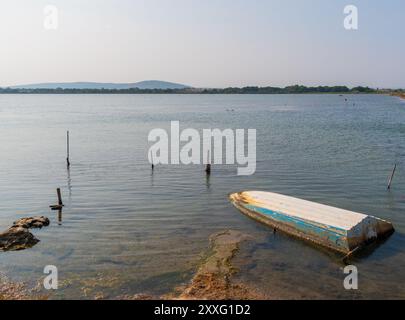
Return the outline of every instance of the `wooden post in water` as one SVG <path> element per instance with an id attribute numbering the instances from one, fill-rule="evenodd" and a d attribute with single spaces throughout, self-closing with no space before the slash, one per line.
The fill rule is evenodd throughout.
<path id="1" fill-rule="evenodd" d="M 60 188 L 57 188 L 57 189 L 58 205 L 61 206 L 63 206 L 62 195 L 61 197 L 61 192 Z"/>
<path id="2" fill-rule="evenodd" d="M 63 206 L 64 206 L 63 203 L 62 199 L 61 192 L 60 188 L 57 188 L 57 190 L 58 204 L 56 205 L 52 205 L 49 207 L 53 210 L 62 210 Z"/>
<path id="3" fill-rule="evenodd" d="M 70 146 L 69 131 L 67 131 L 67 160 L 66 158 L 67 162 L 67 166 L 69 170 L 70 167 Z"/>
<path id="4" fill-rule="evenodd" d="M 58 225 L 62 225 L 62 209 L 59 209 L 58 212 Z"/>
<path id="5" fill-rule="evenodd" d="M 153 172 L 154 169 L 154 163 L 152 149 L 150 153 L 151 159 L 151 164 L 152 162 L 151 166 Z"/>
<path id="6" fill-rule="evenodd" d="M 397 165 L 395 163 L 395 165 L 390 178 L 389 180 L 388 187 L 387 189 L 390 190 L 391 188 L 391 187 L 393 180 L 396 170 Z"/>
<path id="7" fill-rule="evenodd" d="M 211 173 L 211 163 L 210 154 L 210 150 L 208 150 L 207 162 L 206 169 L 206 171 L 205 169 L 207 175 L 210 175 Z"/>

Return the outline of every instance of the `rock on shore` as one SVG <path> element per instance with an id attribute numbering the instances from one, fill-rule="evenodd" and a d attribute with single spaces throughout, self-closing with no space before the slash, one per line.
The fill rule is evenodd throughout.
<path id="1" fill-rule="evenodd" d="M 9 229 L 2 233 L 0 233 L 0 251 L 14 251 L 27 249 L 32 247 L 40 241 L 28 230 L 34 228 L 41 228 L 50 224 L 49 219 L 45 217 L 31 217 L 17 220 Z"/>
<path id="2" fill-rule="evenodd" d="M 35 217 L 23 218 L 18 220 L 14 222 L 13 226 L 10 228 L 15 228 L 20 227 L 28 229 L 35 228 L 41 228 L 45 226 L 49 226 L 50 222 L 48 218 L 43 216 L 39 217 Z"/>

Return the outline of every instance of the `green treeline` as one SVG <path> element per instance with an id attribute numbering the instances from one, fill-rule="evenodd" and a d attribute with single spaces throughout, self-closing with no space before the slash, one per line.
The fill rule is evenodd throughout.
<path id="1" fill-rule="evenodd" d="M 206 88 L 166 89 L 140 89 L 136 88 L 126 89 L 65 89 L 61 88 L 51 89 L 24 89 L 0 88 L 0 94 L 314 94 L 331 93 L 335 94 L 354 93 L 379 93 L 379 90 L 367 87 L 360 87 L 349 88 L 345 86 L 327 86 L 309 87 L 298 85 L 283 87 L 262 87 L 252 86 L 240 88 L 235 87 L 227 88 Z"/>
<path id="2" fill-rule="evenodd" d="M 275 87 L 253 87 L 255 86 L 240 88 L 211 89 L 203 89 L 202 93 L 213 94 L 217 93 L 220 94 L 294 94 L 317 93 L 374 93 L 377 91 L 371 88 L 365 87 L 357 87 L 350 89 L 345 86 L 337 86 L 331 87 L 327 86 L 309 87 L 298 85 L 294 85 L 283 88 Z"/>

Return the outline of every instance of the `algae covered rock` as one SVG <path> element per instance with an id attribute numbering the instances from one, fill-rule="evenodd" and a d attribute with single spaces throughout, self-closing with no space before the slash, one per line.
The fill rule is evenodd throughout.
<path id="1" fill-rule="evenodd" d="M 12 228 L 17 227 L 22 227 L 27 229 L 36 228 L 41 228 L 45 226 L 49 226 L 50 222 L 48 218 L 43 216 L 39 217 L 35 217 L 23 218 L 16 221 L 14 223 Z"/>
<path id="2" fill-rule="evenodd" d="M 27 249 L 32 247 L 40 241 L 28 230 L 34 228 L 41 228 L 50 224 L 50 222 L 48 218 L 42 216 L 40 217 L 35 217 L 23 218 L 18 220 L 14 222 L 13 226 L 4 232 L 0 233 L 0 251 L 14 251 Z"/>

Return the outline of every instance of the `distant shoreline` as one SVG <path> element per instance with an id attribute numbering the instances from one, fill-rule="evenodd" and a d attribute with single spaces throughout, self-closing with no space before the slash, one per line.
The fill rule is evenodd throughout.
<path id="1" fill-rule="evenodd" d="M 283 88 L 279 87 L 263 87 L 251 86 L 239 88 L 240 87 L 218 88 L 193 88 L 189 87 L 185 88 L 159 88 L 155 89 L 127 88 L 123 89 L 89 88 L 26 88 L 0 88 L 0 94 L 174 94 L 191 95 L 195 94 L 210 95 L 229 95 L 233 94 L 237 95 L 256 94 L 268 95 L 279 94 L 335 94 L 343 95 L 356 94 L 382 94 L 402 97 L 405 98 L 405 90 L 401 89 L 378 89 L 360 86 L 350 88 L 346 86 L 326 86 L 310 87 L 298 85 L 288 86 Z"/>
<path id="2" fill-rule="evenodd" d="M 396 96 L 405 100 L 405 92 L 399 92 L 397 93 L 393 93 L 390 95 L 395 96 Z"/>
<path id="3" fill-rule="evenodd" d="M 349 88 L 345 86 L 337 86 L 331 87 L 327 86 L 309 87 L 297 85 L 282 88 L 276 87 L 258 87 L 252 86 L 240 88 L 235 87 L 225 88 L 192 88 L 170 89 L 141 89 L 137 88 L 117 89 L 90 89 L 58 88 L 39 88 L 35 89 L 29 88 L 0 88 L 0 94 L 342 94 L 374 94 L 378 93 L 385 94 L 391 94 L 398 91 L 388 89 L 384 90 L 358 86 L 359 87 Z"/>
<path id="4" fill-rule="evenodd" d="M 169 92 L 154 93 L 144 92 L 139 93 L 111 92 L 82 92 L 78 93 L 66 92 L 30 92 L 22 92 L 4 93 L 0 92 L 0 95 L 269 95 L 267 96 L 275 95 L 273 96 L 280 95 L 335 95 L 333 96 L 340 95 L 358 95 L 362 94 L 369 95 L 381 95 L 396 96 L 401 97 L 400 95 L 393 94 L 377 93 L 379 92 L 371 93 L 348 93 L 344 94 L 334 93 L 315 93 L 317 92 L 309 93 L 214 93 L 177 93 Z M 403 97 L 405 100 L 405 95 Z"/>

